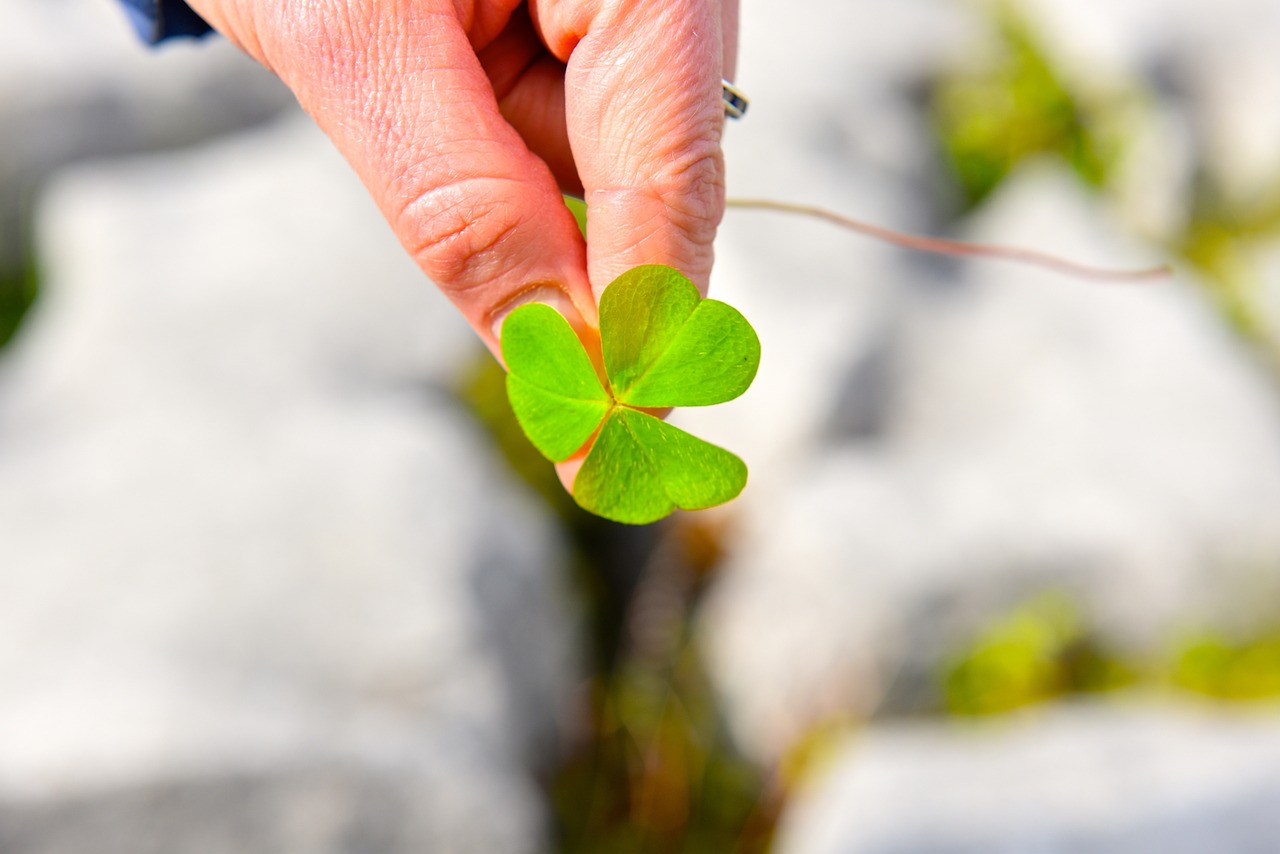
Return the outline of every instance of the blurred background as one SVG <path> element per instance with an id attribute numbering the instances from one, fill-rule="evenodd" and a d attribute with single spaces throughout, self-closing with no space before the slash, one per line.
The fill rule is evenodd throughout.
<path id="1" fill-rule="evenodd" d="M 1109 267 L 1171 262 L 1178 272 L 1163 284 L 1097 284 L 1005 263 L 917 255 L 799 217 L 731 207 L 721 231 L 713 293 L 741 309 L 760 331 L 764 356 L 756 385 L 738 402 L 673 418 L 749 462 L 752 483 L 732 505 L 634 529 L 579 513 L 512 423 L 497 366 L 399 248 L 346 166 L 275 80 L 217 38 L 144 49 L 108 0 L 5 0 L 0 19 L 0 851 L 6 854 L 229 852 L 782 852 L 786 854 L 1227 854 L 1280 851 L 1280 61 L 1280 6 L 1272 0 L 876 0 L 744 1 L 739 81 L 753 105 L 726 136 L 730 196 L 810 203 L 906 230 L 1026 246 Z"/>

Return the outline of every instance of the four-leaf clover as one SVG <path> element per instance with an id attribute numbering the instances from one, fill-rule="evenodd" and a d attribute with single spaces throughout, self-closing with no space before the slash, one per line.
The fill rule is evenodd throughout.
<path id="1" fill-rule="evenodd" d="M 607 287 L 600 300 L 599 325 L 605 377 L 601 376 L 567 321 L 550 306 L 534 303 L 517 308 L 503 321 L 501 349 L 508 368 L 507 391 L 517 419 L 537 450 L 554 462 L 566 461 L 590 441 L 591 446 L 573 484 L 572 495 L 584 509 L 611 520 L 635 524 L 654 522 L 678 508 L 693 510 L 714 506 L 735 498 L 746 484 L 747 468 L 738 457 L 665 422 L 644 410 L 722 403 L 741 395 L 755 378 L 761 348 L 754 330 L 739 312 L 722 302 L 701 298 L 694 284 L 673 268 L 653 265 L 630 269 Z"/>

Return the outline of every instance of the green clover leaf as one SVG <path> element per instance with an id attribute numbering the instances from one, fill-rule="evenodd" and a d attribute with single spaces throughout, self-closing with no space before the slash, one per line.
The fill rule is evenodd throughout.
<path id="1" fill-rule="evenodd" d="M 579 339 L 565 319 L 551 307 L 537 303 L 519 307 L 504 320 L 500 344 L 508 368 L 507 391 L 517 419 L 537 450 L 555 462 L 565 461 L 589 441 L 593 442 L 572 487 L 573 497 L 586 510 L 615 521 L 646 525 L 680 508 L 691 510 L 715 506 L 736 497 L 746 484 L 747 468 L 738 457 L 640 410 L 717 404 L 736 398 L 749 387 L 759 364 L 760 345 L 754 330 L 740 313 L 722 302 L 701 298 L 694 284 L 673 268 L 653 265 L 637 267 L 625 273 L 606 288 L 599 306 L 601 346 L 607 381 L 603 383 Z"/>

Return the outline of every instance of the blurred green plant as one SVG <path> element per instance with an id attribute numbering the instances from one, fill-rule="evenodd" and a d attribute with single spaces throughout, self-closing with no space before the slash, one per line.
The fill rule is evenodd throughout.
<path id="1" fill-rule="evenodd" d="M 1239 702 L 1280 699 L 1280 625 L 1272 623 L 1252 633 L 1233 637 L 1221 632 L 1204 630 L 1186 635 L 1149 660 L 1136 663 L 1098 639 L 1080 615 L 1080 607 L 1064 594 L 1048 592 L 1022 602 L 981 631 L 972 645 L 948 660 L 940 677 L 948 713 L 960 715 L 987 715 L 1004 713 L 1055 698 L 1132 687 L 1173 688 L 1224 701 Z"/>
<path id="2" fill-rule="evenodd" d="M 1046 592 L 1019 604 L 980 633 L 971 648 L 958 652 L 945 666 L 942 681 L 946 709 L 954 715 L 980 715 L 999 714 L 1069 694 L 1107 691 L 1134 683 L 1136 676 L 1134 670 L 1104 652 L 1102 645 L 1093 640 L 1073 599 L 1059 592 Z"/>
<path id="3" fill-rule="evenodd" d="M 19 262 L 6 266 L 0 264 L 0 348 L 4 347 L 14 336 L 35 299 L 38 291 L 38 275 L 36 265 L 29 254 Z"/>
<path id="4" fill-rule="evenodd" d="M 627 579 L 637 571 L 624 565 L 630 560 L 642 562 L 651 546 L 652 534 L 645 529 L 627 529 L 582 510 L 564 489 L 554 471 L 529 440 L 514 416 L 506 390 L 506 373 L 487 351 L 481 350 L 453 390 L 462 407 L 474 417 L 516 477 L 525 483 L 558 517 L 572 547 L 571 558 L 566 571 L 589 625 L 589 665 L 602 672 L 610 668 L 618 646 L 621 622 L 629 592 Z"/>
<path id="5" fill-rule="evenodd" d="M 985 6 L 996 48 L 987 60 L 972 67 L 955 68 L 934 82 L 930 107 L 932 127 L 963 212 L 977 205 L 1026 159 L 1049 155 L 1065 161 L 1085 182 L 1117 201 L 1125 197 L 1118 180 L 1132 134 L 1150 120 L 1151 93 L 1135 82 L 1119 82 L 1104 91 L 1081 91 L 1051 62 L 1028 20 L 1007 0 L 994 0 Z M 1262 284 L 1254 260 L 1255 246 L 1280 241 L 1280 152 L 1271 177 L 1249 188 L 1246 199 L 1222 186 L 1215 163 L 1192 163 L 1195 174 L 1181 225 L 1158 236 L 1166 249 L 1189 264 L 1200 276 L 1226 321 L 1264 354 L 1280 378 L 1280 331 L 1263 323 L 1257 303 Z"/>
<path id="6" fill-rule="evenodd" d="M 566 854 L 707 854 L 767 851 L 782 798 L 761 770 L 740 757 L 729 739 L 693 637 L 694 614 L 719 559 L 720 532 L 685 516 L 661 524 L 662 532 L 627 608 L 614 666 L 601 670 L 592 681 L 589 737 L 548 783 L 560 826 L 560 850 Z"/>
<path id="7" fill-rule="evenodd" d="M 1268 331 L 1253 301 L 1263 286 L 1253 262 L 1254 245 L 1280 239 L 1280 155 L 1278 155 L 1275 187 L 1261 188 L 1251 204 L 1245 205 L 1227 200 L 1223 191 L 1207 178 L 1197 181 L 1193 192 L 1187 225 L 1176 239 L 1173 249 L 1199 271 L 1213 289 L 1213 295 L 1232 326 L 1248 338 L 1268 346 L 1280 373 L 1280 342 L 1268 339 Z"/>
<path id="8" fill-rule="evenodd" d="M 1280 698 L 1280 626 L 1244 640 L 1233 640 L 1216 633 L 1201 633 L 1183 641 L 1175 655 L 1170 682 L 1180 688 L 1221 700 L 1244 701 Z"/>
<path id="9" fill-rule="evenodd" d="M 936 82 L 932 95 L 931 119 L 946 162 L 961 191 L 964 208 L 973 207 L 987 197 L 1019 163 L 1035 155 L 1053 154 L 1062 157 L 1089 185 L 1103 186 L 1118 156 L 1118 137 L 1102 132 L 1104 113 L 1071 92 L 1044 55 L 1026 23 L 1008 2 L 995 5 L 992 20 L 999 48 L 989 61 L 973 70 L 952 74 Z"/>

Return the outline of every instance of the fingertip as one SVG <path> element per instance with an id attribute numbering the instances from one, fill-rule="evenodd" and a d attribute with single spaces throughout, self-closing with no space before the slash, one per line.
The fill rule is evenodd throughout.
<path id="1" fill-rule="evenodd" d="M 549 282 L 532 284 L 512 294 L 489 310 L 486 323 L 482 325 L 482 335 L 494 353 L 500 357 L 501 330 L 504 321 L 517 307 L 532 303 L 541 303 L 551 306 L 567 320 L 580 339 L 590 340 L 598 323 L 595 304 L 591 300 L 575 299 L 563 285 Z"/>
<path id="2" fill-rule="evenodd" d="M 573 496 L 573 487 L 576 477 L 582 466 L 585 459 L 585 452 L 568 460 L 555 464 L 555 469 L 562 485 L 569 495 Z"/>

